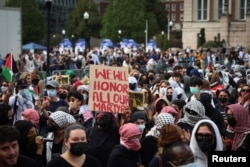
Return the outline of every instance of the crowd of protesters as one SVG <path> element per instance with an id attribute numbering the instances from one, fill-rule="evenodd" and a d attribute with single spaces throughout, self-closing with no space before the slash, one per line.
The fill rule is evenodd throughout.
<path id="1" fill-rule="evenodd" d="M 158 167 L 191 166 L 204 167 L 208 166 L 208 151 L 250 151 L 250 54 L 240 46 L 237 50 L 215 49 L 204 49 L 200 48 L 196 50 L 187 48 L 182 51 L 162 51 L 156 49 L 145 52 L 140 48 L 107 48 L 103 49 L 96 47 L 83 53 L 81 52 L 75 54 L 67 50 L 60 53 L 56 46 L 49 55 L 49 66 L 47 65 L 46 54 L 42 52 L 24 52 L 14 64 L 19 79 L 14 82 L 7 82 L 3 77 L 1 81 L 0 114 L 0 166 L 12 167 L 17 166 L 41 166 L 90 167 Z M 123 113 L 112 113 L 108 111 L 90 111 L 88 106 L 89 100 L 89 65 L 122 67 L 128 68 L 129 74 L 128 82 L 130 91 L 143 92 L 145 100 L 143 107 L 135 108 L 130 104 Z M 58 75 L 53 80 L 49 77 L 45 79 L 40 78 L 39 71 L 45 71 L 48 67 L 51 75 L 55 72 L 65 70 L 70 80 L 69 84 L 59 85 L 62 76 Z M 74 70 L 84 70 L 85 76 L 79 77 Z"/>

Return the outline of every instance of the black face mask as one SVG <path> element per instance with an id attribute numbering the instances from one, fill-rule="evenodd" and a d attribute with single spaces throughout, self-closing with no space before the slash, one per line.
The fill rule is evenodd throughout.
<path id="1" fill-rule="evenodd" d="M 63 100 L 67 98 L 67 94 L 65 93 L 59 93 L 58 95 L 60 99 L 64 99 Z"/>
<path id="2" fill-rule="evenodd" d="M 148 79 L 150 80 L 154 80 L 154 76 L 149 76 Z"/>
<path id="3" fill-rule="evenodd" d="M 74 143 L 70 143 L 70 150 L 68 151 L 72 152 L 70 153 L 76 156 L 80 156 L 85 153 L 87 153 L 87 149 L 88 151 L 87 147 L 87 145 L 88 147 L 87 142 L 78 142 Z"/>
<path id="4" fill-rule="evenodd" d="M 198 145 L 203 152 L 205 152 L 212 151 L 213 147 L 213 138 L 207 139 L 208 138 L 203 138 L 201 139 L 197 139 L 197 141 Z"/>
<path id="5" fill-rule="evenodd" d="M 172 101 L 172 95 L 167 95 L 167 99 L 170 101 Z"/>
<path id="6" fill-rule="evenodd" d="M 177 97 L 177 99 L 181 99 L 182 95 L 183 94 L 178 94 Z"/>
<path id="7" fill-rule="evenodd" d="M 56 127 L 56 126 L 51 125 L 47 125 L 47 128 L 48 132 L 55 132 L 57 128 Z"/>
<path id="8" fill-rule="evenodd" d="M 130 83 L 129 86 L 130 90 L 135 90 L 136 88 L 136 83 Z"/>
<path id="9" fill-rule="evenodd" d="M 137 75 L 134 76 L 138 81 L 139 77 L 138 75 Z"/>
<path id="10" fill-rule="evenodd" d="M 229 99 L 222 97 L 224 98 L 219 98 L 218 100 L 223 104 L 227 102 L 228 100 Z"/>
<path id="11" fill-rule="evenodd" d="M 112 123 L 112 120 L 110 119 L 105 118 L 101 118 L 98 120 L 98 124 L 101 128 L 105 129 L 111 127 Z"/>
<path id="12" fill-rule="evenodd" d="M 38 85 L 39 79 L 33 79 L 32 81 L 32 85 Z"/>
<path id="13" fill-rule="evenodd" d="M 236 120 L 234 116 L 227 116 L 227 121 L 230 126 L 233 127 L 236 125 Z"/>

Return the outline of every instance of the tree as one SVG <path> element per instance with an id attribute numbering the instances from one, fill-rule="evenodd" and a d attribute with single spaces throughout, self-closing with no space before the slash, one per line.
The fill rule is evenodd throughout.
<path id="1" fill-rule="evenodd" d="M 46 31 L 45 22 L 45 18 L 39 8 L 37 2 L 36 4 L 35 0 L 27 0 L 23 1 L 17 0 L 10 0 L 6 1 L 6 6 L 11 7 L 21 7 L 22 15 L 22 43 L 34 42 L 38 42 L 40 43 L 42 39 L 44 39 Z"/>
<path id="2" fill-rule="evenodd" d="M 198 41 L 198 46 L 202 46 L 206 41 L 205 36 L 205 28 L 201 28 L 198 39 L 199 43 Z"/>
<path id="3" fill-rule="evenodd" d="M 151 38 L 155 33 L 159 31 L 156 20 L 156 17 L 154 13 L 146 13 L 145 6 L 145 1 L 137 0 L 112 0 L 107 8 L 102 21 L 103 25 L 101 32 L 101 37 L 104 38 L 109 38 L 114 41 L 118 41 L 118 30 L 122 30 L 121 38 L 126 38 L 130 39 L 131 38 L 137 41 L 138 42 L 144 42 L 145 36 L 145 31 L 146 27 L 145 24 L 147 19 L 148 21 L 148 37 Z"/>
<path id="4" fill-rule="evenodd" d="M 164 5 L 158 0 L 145 0 L 146 13 L 153 13 L 156 17 L 156 21 L 160 31 L 164 30 L 166 33 L 168 22 L 168 13 L 165 9 Z"/>
<path id="5" fill-rule="evenodd" d="M 71 12 L 69 21 L 67 29 L 67 32 L 69 32 L 69 34 L 74 34 L 76 39 L 84 37 L 85 38 L 90 38 L 90 36 L 93 36 L 98 38 L 100 37 L 101 21 L 101 17 L 99 13 L 97 5 L 95 4 L 93 0 L 79 0 L 78 3 L 77 7 Z M 85 24 L 85 19 L 84 21 L 83 15 L 86 10 L 89 14 L 89 18 L 87 22 L 87 24 Z"/>

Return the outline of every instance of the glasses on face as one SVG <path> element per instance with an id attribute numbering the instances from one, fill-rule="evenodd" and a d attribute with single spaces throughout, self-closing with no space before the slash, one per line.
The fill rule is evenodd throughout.
<path id="1" fill-rule="evenodd" d="M 192 155 L 191 157 L 184 159 L 180 159 L 177 161 L 173 161 L 172 162 L 170 161 L 165 162 L 169 164 L 173 167 L 178 167 L 179 166 L 188 164 L 194 162 L 194 158 Z"/>
<path id="2" fill-rule="evenodd" d="M 195 111 L 188 108 L 186 108 L 185 111 L 191 115 L 197 115 L 197 113 Z"/>
<path id="3" fill-rule="evenodd" d="M 242 89 L 241 92 L 250 92 L 250 89 Z"/>

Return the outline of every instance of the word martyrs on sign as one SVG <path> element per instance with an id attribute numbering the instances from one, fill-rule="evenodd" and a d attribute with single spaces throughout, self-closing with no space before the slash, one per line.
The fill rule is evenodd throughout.
<path id="1" fill-rule="evenodd" d="M 103 66 L 91 65 L 90 68 L 90 81 L 89 86 L 90 84 L 89 101 L 89 109 L 94 111 L 105 112 L 120 113 L 124 112 L 129 105 L 129 98 L 128 75 L 128 69 L 125 67 L 117 67 Z"/>

